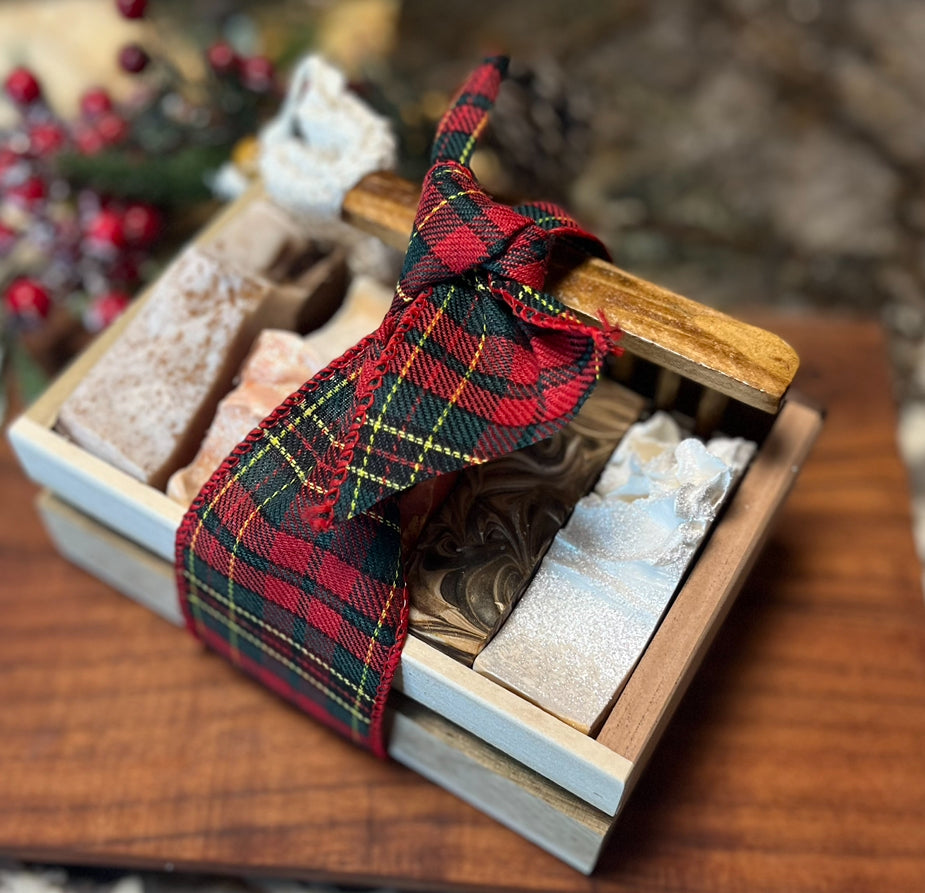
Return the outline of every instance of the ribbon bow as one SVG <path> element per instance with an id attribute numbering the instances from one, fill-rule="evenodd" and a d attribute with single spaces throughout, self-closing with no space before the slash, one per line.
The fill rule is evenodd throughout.
<path id="1" fill-rule="evenodd" d="M 401 277 L 382 325 L 295 392 L 237 447 L 205 485 L 182 522 L 177 538 L 176 566 L 179 596 L 189 628 L 197 637 L 298 706 L 376 754 L 384 757 L 383 710 L 407 631 L 408 603 L 402 560 L 399 496 L 420 483 L 495 458 L 552 435 L 572 419 L 595 384 L 614 334 L 580 322 L 556 298 L 542 292 L 552 242 L 565 236 L 602 255 L 602 246 L 554 205 L 533 204 L 510 208 L 493 201 L 479 186 L 467 164 L 506 70 L 506 59 L 493 57 L 476 69 L 440 123 Z"/>

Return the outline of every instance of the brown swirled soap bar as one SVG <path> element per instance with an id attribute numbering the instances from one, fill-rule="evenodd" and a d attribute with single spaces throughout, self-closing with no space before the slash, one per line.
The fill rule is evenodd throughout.
<path id="1" fill-rule="evenodd" d="M 508 615 L 552 541 L 578 501 L 592 487 L 627 428 L 641 415 L 644 398 L 609 380 L 602 380 L 571 424 L 554 437 L 484 465 L 471 467 L 462 472 L 454 489 L 428 524 L 408 558 L 406 571 L 411 601 L 410 623 L 414 634 L 470 665 Z"/>

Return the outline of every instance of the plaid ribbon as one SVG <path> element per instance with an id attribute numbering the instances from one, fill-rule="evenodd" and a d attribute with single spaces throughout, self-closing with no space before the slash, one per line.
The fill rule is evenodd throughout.
<path id="1" fill-rule="evenodd" d="M 179 595 L 188 626 L 198 638 L 287 699 L 357 743 L 384 757 L 383 710 L 407 631 L 408 603 L 402 560 L 401 501 L 411 487 L 548 438 L 572 419 L 595 383 L 615 333 L 581 323 L 555 298 L 542 292 L 550 247 L 556 238 L 568 238 L 601 255 L 604 250 L 560 209 L 544 203 L 508 208 L 489 198 L 474 178 L 467 164 L 506 70 L 506 59 L 493 57 L 474 71 L 440 124 L 401 278 L 382 325 L 295 392 L 237 447 L 205 485 L 182 522 L 177 539 L 176 566 Z"/>

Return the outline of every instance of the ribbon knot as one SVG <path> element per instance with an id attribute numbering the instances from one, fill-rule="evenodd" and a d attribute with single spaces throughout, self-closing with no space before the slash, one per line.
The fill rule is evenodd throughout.
<path id="1" fill-rule="evenodd" d="M 399 497 L 417 484 L 505 454 L 551 436 L 573 418 L 594 385 L 614 335 L 578 321 L 556 298 L 542 292 L 551 244 L 560 237 L 575 240 L 599 254 L 602 246 L 555 206 L 539 203 L 510 208 L 495 202 L 478 184 L 467 164 L 506 70 L 506 59 L 488 59 L 473 74 L 441 122 L 396 295 L 382 325 L 295 392 L 235 449 L 200 492 L 178 531 L 176 568 L 181 605 L 192 633 L 263 682 L 353 740 L 384 756 L 382 721 L 385 702 L 407 630 L 408 607 L 402 560 Z"/>
<path id="2" fill-rule="evenodd" d="M 470 169 L 457 162 L 442 162 L 433 167 L 426 177 L 399 284 L 406 301 L 424 289 L 481 268 L 535 289 L 541 289 L 545 281 L 552 236 L 524 212 L 531 207 L 513 208 L 498 203 L 481 188 Z M 544 219 L 562 219 L 551 206 L 544 206 Z"/>

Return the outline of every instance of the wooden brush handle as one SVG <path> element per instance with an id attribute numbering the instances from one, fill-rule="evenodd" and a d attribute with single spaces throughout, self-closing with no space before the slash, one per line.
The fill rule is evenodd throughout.
<path id="1" fill-rule="evenodd" d="M 777 336 L 657 286 L 598 259 L 585 258 L 573 265 L 555 264 L 548 289 L 580 316 L 599 325 L 599 310 L 624 333 L 620 343 L 625 350 L 744 403 L 772 413 L 777 411 L 800 363 L 794 350 Z M 389 172 L 378 172 L 365 177 L 345 198 L 342 215 L 348 222 L 381 238 L 384 242 L 402 250 L 406 249 L 420 194 L 419 188 Z"/>

